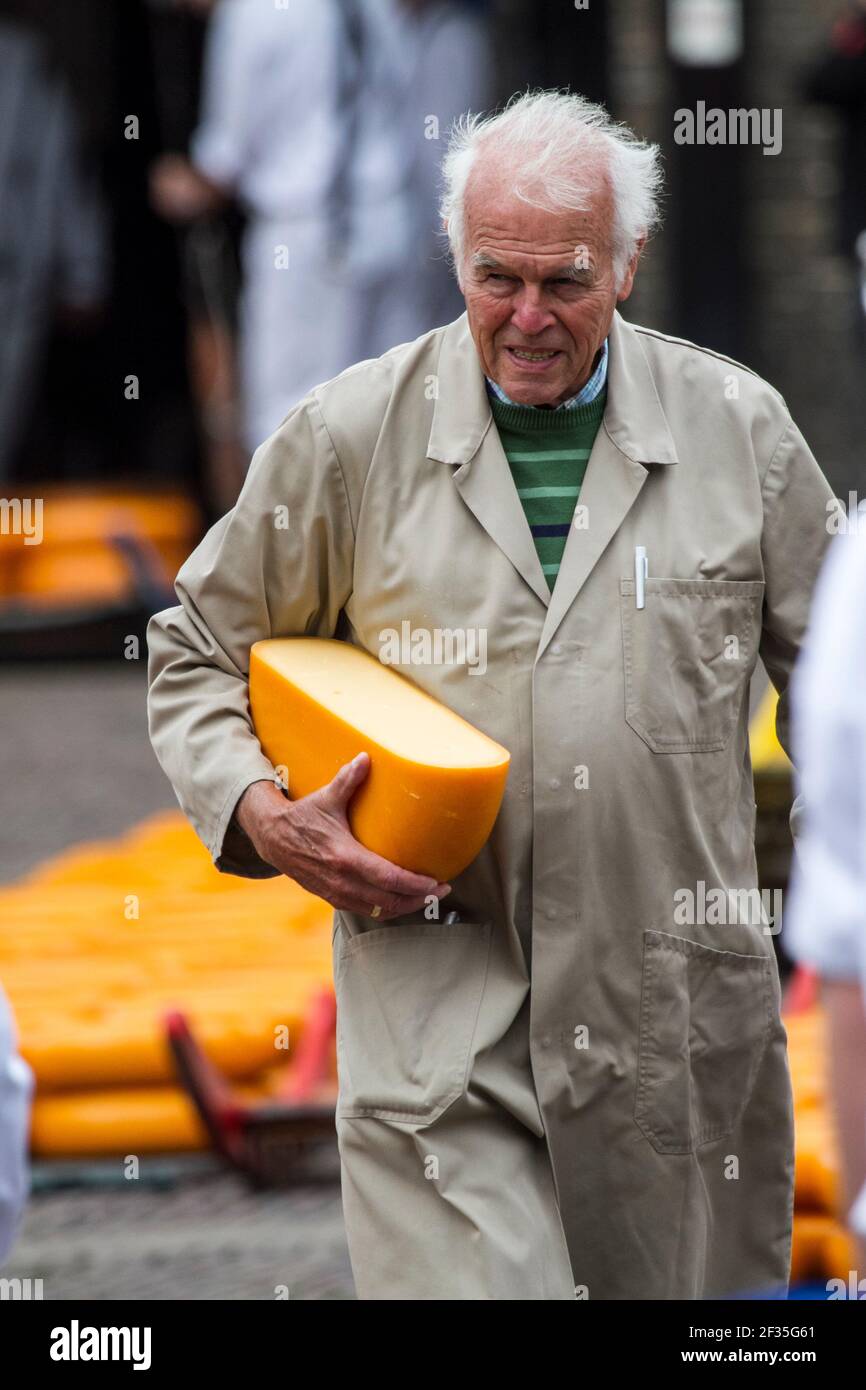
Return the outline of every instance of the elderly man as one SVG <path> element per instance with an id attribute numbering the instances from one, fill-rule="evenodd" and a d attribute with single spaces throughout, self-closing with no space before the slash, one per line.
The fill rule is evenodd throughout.
<path id="1" fill-rule="evenodd" d="M 179 606 L 152 620 L 151 737 L 184 807 L 222 870 L 252 877 L 284 873 L 333 903 L 340 1084 L 337 1121 L 350 1252 L 361 1298 L 441 1299 L 697 1298 L 743 1290 L 782 1293 L 788 1277 L 793 1175 L 792 1105 L 771 928 L 764 913 L 742 910 L 756 897 L 755 810 L 747 737 L 749 681 L 760 653 L 781 697 L 780 735 L 786 739 L 786 691 L 823 549 L 829 487 L 779 394 L 744 366 L 687 342 L 626 323 L 615 307 L 629 296 L 643 243 L 657 221 L 658 153 L 579 96 L 535 92 L 488 119 L 465 119 L 451 138 L 443 209 L 467 314 L 313 390 L 258 452 L 238 506 L 211 531 L 178 576 Z M 336 636 L 378 654 L 386 633 L 402 626 L 486 634 L 486 669 L 412 663 L 408 676 L 511 750 L 506 799 L 486 848 L 452 884 L 439 884 L 373 856 L 350 836 L 345 808 L 369 767 L 364 750 L 323 790 L 291 803 L 282 794 L 250 728 L 247 687 L 249 645 L 261 638 L 293 634 Z"/>

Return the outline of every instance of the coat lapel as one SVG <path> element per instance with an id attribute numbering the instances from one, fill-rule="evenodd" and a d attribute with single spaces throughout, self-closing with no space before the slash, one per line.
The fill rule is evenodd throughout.
<path id="1" fill-rule="evenodd" d="M 591 452 L 579 498 L 579 506 L 585 510 L 586 528 L 571 527 L 556 580 L 537 653 L 542 655 L 595 566 L 622 523 L 647 480 L 650 466 L 678 463 L 676 449 L 640 339 L 634 328 L 615 311 L 609 336 L 608 391 L 605 413 Z"/>
<path id="2" fill-rule="evenodd" d="M 454 482 L 467 506 L 545 607 L 550 599 L 550 593 L 498 433 L 494 425 L 484 378 L 465 315 L 446 328 L 440 353 L 436 400 L 427 457 L 456 467 Z"/>
<path id="3" fill-rule="evenodd" d="M 468 507 L 547 610 L 538 655 L 542 654 L 647 480 L 649 465 L 678 463 L 676 450 L 646 357 L 635 329 L 615 311 L 609 337 L 608 395 L 605 413 L 590 455 L 579 500 L 587 515 L 586 529 L 571 528 L 552 596 L 540 564 L 535 545 L 493 420 L 483 374 L 464 314 L 446 329 L 442 339 L 436 384 L 437 394 L 426 456 L 456 467 L 453 479 Z"/>

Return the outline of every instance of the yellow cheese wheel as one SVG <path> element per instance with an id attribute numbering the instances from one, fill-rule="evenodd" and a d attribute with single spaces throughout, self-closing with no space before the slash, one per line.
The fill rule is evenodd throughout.
<path id="1" fill-rule="evenodd" d="M 28 1035 L 22 1027 L 21 1053 L 37 1075 L 40 1092 L 115 1085 L 173 1081 L 176 1070 L 160 1015 L 155 1010 L 151 1017 L 131 1014 L 102 1024 L 98 1018 L 76 1032 L 69 1027 L 50 1033 L 33 1031 Z M 304 1013 L 314 988 L 309 985 L 287 994 L 281 1006 L 272 1005 L 268 1017 L 268 1001 L 257 1009 L 255 1000 L 244 1010 L 242 999 L 236 1003 L 236 1012 L 198 1013 L 189 1010 L 192 1031 L 214 1065 L 229 1079 L 251 1076 L 274 1063 L 279 1030 L 287 1029 L 290 1040 L 301 1037 Z"/>
<path id="2" fill-rule="evenodd" d="M 827 1230 L 822 1243 L 821 1250 L 823 1265 L 823 1272 L 827 1278 L 840 1278 L 848 1282 L 852 1271 L 857 1271 L 860 1267 L 856 1238 L 839 1222 L 834 1222 Z"/>
<path id="3" fill-rule="evenodd" d="M 793 1228 L 791 1282 L 839 1278 L 848 1282 L 850 1273 L 858 1269 L 858 1255 L 856 1243 L 852 1235 L 841 1223 L 831 1216 L 808 1212 L 795 1212 Z"/>
<path id="4" fill-rule="evenodd" d="M 252 646 L 250 668 L 250 706 L 255 729 L 264 752 L 277 769 L 285 769 L 289 795 L 296 800 L 326 785 L 343 765 L 363 751 L 371 756 L 369 775 L 349 805 L 349 819 L 353 834 L 365 847 L 405 869 L 448 881 L 462 871 L 477 855 L 490 834 L 501 803 L 510 759 L 507 750 L 372 655 L 347 643 L 324 639 L 293 638 L 262 641 Z"/>
<path id="5" fill-rule="evenodd" d="M 35 1156 L 121 1155 L 170 1150 L 193 1150 L 207 1147 L 208 1141 L 192 1101 L 179 1089 L 168 1087 L 143 1087 L 139 1090 L 114 1088 L 103 1091 L 85 1091 L 66 1095 L 37 1097 L 33 1105 L 31 1127 L 31 1149 Z"/>
<path id="6" fill-rule="evenodd" d="M 831 1213 L 839 1210 L 840 1192 L 840 1175 L 834 1151 L 830 1146 L 830 1135 L 824 1143 L 820 1135 L 811 1133 L 802 1135 L 798 1132 L 796 1148 L 795 1179 L 796 1206 Z"/>
<path id="7" fill-rule="evenodd" d="M 826 1068 L 822 1065 L 817 1065 L 811 1061 L 791 1057 L 791 1071 L 795 1110 L 802 1113 L 819 1108 L 824 1104 L 826 1093 Z"/>
<path id="8" fill-rule="evenodd" d="M 119 600 L 129 593 L 131 582 L 130 566 L 116 545 L 117 536 L 131 537 L 146 545 L 152 557 L 160 560 L 166 580 L 174 575 L 191 550 L 200 531 L 200 519 L 196 505 L 181 493 L 57 486 L 41 490 L 42 510 L 42 537 L 39 545 L 28 545 L 25 534 L 0 535 L 0 591 L 35 605 L 67 605 L 91 601 Z"/>
<path id="9" fill-rule="evenodd" d="M 820 1277 L 824 1270 L 824 1249 L 826 1241 L 833 1231 L 834 1225 L 832 1218 L 821 1214 L 795 1211 L 793 1225 L 790 1280 L 794 1284 Z"/>

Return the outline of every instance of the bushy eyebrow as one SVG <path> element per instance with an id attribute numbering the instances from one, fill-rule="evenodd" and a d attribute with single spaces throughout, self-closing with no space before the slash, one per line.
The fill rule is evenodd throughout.
<path id="1" fill-rule="evenodd" d="M 567 264 L 545 277 L 546 280 L 567 279 L 580 284 L 592 278 L 591 272 L 588 267 L 578 267 L 571 264 Z M 487 253 L 483 252 L 473 254 L 472 261 L 473 269 L 486 269 L 512 276 L 512 271 L 503 266 Z"/>

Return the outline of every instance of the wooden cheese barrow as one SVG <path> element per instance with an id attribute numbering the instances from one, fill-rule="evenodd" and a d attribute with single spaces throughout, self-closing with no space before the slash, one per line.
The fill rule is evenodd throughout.
<path id="1" fill-rule="evenodd" d="M 297 1053 L 274 1097 L 252 1102 L 238 1095 L 200 1047 L 183 1012 L 171 1011 L 165 1017 L 167 1037 L 181 1082 L 195 1106 L 215 1151 L 257 1188 L 286 1186 L 297 1180 L 298 1161 L 310 1144 L 335 1136 L 336 1087 L 332 1079 L 332 1055 L 336 1013 L 334 992 L 330 987 L 314 997 L 307 1014 Z"/>

